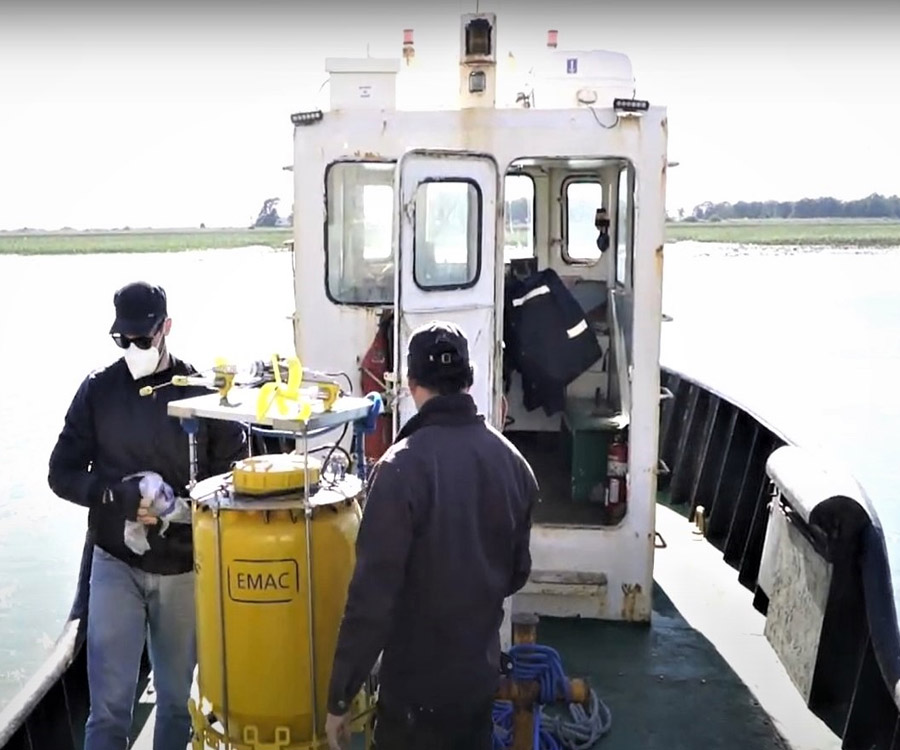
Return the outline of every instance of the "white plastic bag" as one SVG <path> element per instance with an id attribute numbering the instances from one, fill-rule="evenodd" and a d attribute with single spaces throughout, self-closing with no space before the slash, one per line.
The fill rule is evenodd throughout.
<path id="1" fill-rule="evenodd" d="M 175 496 L 171 487 L 156 472 L 140 472 L 124 478 L 125 480 L 140 477 L 140 490 L 141 498 L 150 501 L 150 508 L 157 517 L 160 525 L 159 535 L 164 536 L 170 523 L 191 523 L 191 510 L 186 500 Z M 135 554 L 142 555 L 150 548 L 147 538 L 147 526 L 139 521 L 125 521 L 124 542 Z"/>

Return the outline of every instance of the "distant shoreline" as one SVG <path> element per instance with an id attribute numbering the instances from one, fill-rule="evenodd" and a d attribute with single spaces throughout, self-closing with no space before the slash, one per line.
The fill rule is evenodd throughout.
<path id="1" fill-rule="evenodd" d="M 75 231 L 71 230 L 18 232 L 14 231 L 0 231 L 0 255 L 63 255 L 117 253 L 178 252 L 258 246 L 280 248 L 293 237 L 292 228 L 248 228 L 177 229 L 135 229 Z M 900 221 L 876 219 L 765 219 L 767 220 L 685 221 L 668 222 L 666 226 L 666 243 L 675 245 L 683 241 L 783 246 L 838 247 L 900 247 Z"/>
<path id="2" fill-rule="evenodd" d="M 215 249 L 226 249 L 252 246 L 281 247 L 292 238 L 292 228 L 251 228 L 179 229 L 92 230 L 84 231 L 62 230 L 55 231 L 0 232 L 0 255 L 61 255 L 117 253 L 176 252 Z"/>
<path id="3" fill-rule="evenodd" d="M 676 244 L 681 241 L 711 242 L 731 244 L 747 244 L 789 246 L 854 247 L 900 247 L 900 220 L 876 219 L 765 219 L 761 220 L 688 221 L 668 222 L 666 228 L 666 242 Z"/>

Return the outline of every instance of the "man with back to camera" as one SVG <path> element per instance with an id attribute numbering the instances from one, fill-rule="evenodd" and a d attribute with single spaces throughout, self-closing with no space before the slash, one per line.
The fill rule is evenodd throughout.
<path id="1" fill-rule="evenodd" d="M 190 524 L 172 523 L 162 537 L 147 501 L 142 499 L 138 478 L 126 479 L 137 472 L 156 471 L 177 495 L 186 496 L 190 475 L 187 437 L 178 420 L 167 415 L 167 402 L 209 392 L 201 387 L 165 387 L 145 397 L 138 394 L 141 387 L 165 384 L 175 375 L 194 374 L 195 368 L 169 354 L 166 342 L 171 326 L 164 289 L 138 281 L 122 288 L 114 294 L 115 320 L 109 333 L 125 355 L 110 365 L 89 374 L 77 389 L 49 463 L 49 486 L 59 497 L 88 508 L 89 539 L 94 542 L 88 607 L 87 648 L 90 712 L 85 729 L 84 750 L 126 750 L 132 722 L 132 712 L 146 632 L 148 636 L 157 708 L 153 750 L 185 750 L 192 730 L 187 705 L 196 661 L 194 631 L 195 623 L 192 533 Z M 198 431 L 198 479 L 227 471 L 233 462 L 248 454 L 243 428 L 238 423 L 203 420 Z M 145 523 L 150 550 L 138 555 L 124 543 L 125 520 Z"/>
<path id="2" fill-rule="evenodd" d="M 417 329 L 410 338 L 407 365 L 409 390 L 418 410 L 374 469 L 357 541 L 357 560 L 335 654 L 328 699 L 327 735 L 332 750 L 342 750 L 349 742 L 350 705 L 383 650 L 374 741 L 378 750 L 489 750 L 492 746 L 492 706 L 500 675 L 500 633 L 504 599 L 522 588 L 531 571 L 530 542 L 531 512 L 539 490 L 532 470 L 518 451 L 480 416 L 468 391 L 474 381 L 466 338 L 456 325 L 434 322 Z"/>

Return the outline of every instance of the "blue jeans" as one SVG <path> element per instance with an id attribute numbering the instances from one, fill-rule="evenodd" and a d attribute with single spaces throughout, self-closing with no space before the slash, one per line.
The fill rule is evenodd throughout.
<path id="1" fill-rule="evenodd" d="M 166 576 L 147 573 L 131 567 L 96 546 L 93 553 L 87 631 L 87 658 L 91 708 L 85 731 L 84 750 L 126 750 L 133 717 L 133 709 L 146 632 L 156 695 L 156 721 L 152 750 L 184 750 L 190 741 L 191 723 L 187 706 L 196 662 L 194 594 L 194 572 Z"/>

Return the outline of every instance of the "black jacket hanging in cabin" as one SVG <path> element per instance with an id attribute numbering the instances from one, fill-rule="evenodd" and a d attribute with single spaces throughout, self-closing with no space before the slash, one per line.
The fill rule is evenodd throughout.
<path id="1" fill-rule="evenodd" d="M 505 341 L 504 371 L 517 370 L 521 374 L 525 408 L 530 411 L 542 406 L 549 416 L 564 409 L 565 387 L 601 358 L 602 352 L 594 332 L 588 324 L 581 306 L 553 269 L 545 269 L 523 280 L 508 278 L 505 295 L 504 337 Z"/>

